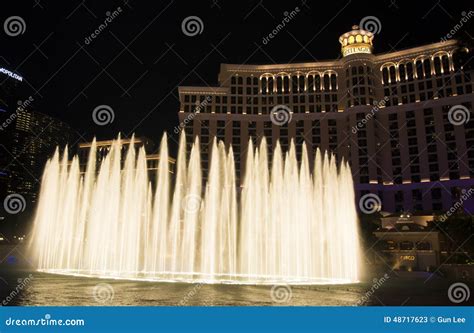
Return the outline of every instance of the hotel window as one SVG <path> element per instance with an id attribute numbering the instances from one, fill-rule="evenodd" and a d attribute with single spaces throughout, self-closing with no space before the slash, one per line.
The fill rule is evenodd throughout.
<path id="1" fill-rule="evenodd" d="M 389 73 L 390 83 L 395 84 L 396 82 L 396 71 L 395 66 L 391 66 L 389 69 Z"/>
<path id="2" fill-rule="evenodd" d="M 311 125 L 312 127 L 312 139 L 313 149 L 320 145 L 321 139 L 320 126 L 320 122 L 315 120 L 313 120 Z"/>
<path id="3" fill-rule="evenodd" d="M 300 75 L 299 77 L 299 81 L 298 85 L 299 87 L 299 91 L 300 93 L 304 92 L 305 84 L 305 77 L 304 75 Z"/>
<path id="4" fill-rule="evenodd" d="M 414 210 L 417 211 L 422 211 L 423 209 L 423 207 L 421 203 L 416 204 L 414 206 Z"/>
<path id="5" fill-rule="evenodd" d="M 414 76 L 413 65 L 412 63 L 407 63 L 406 66 L 406 73 L 408 80 L 408 81 L 412 81 L 414 80 Z"/>
<path id="6" fill-rule="evenodd" d="M 398 204 L 399 203 L 403 202 L 404 198 L 404 192 L 402 191 L 396 191 L 395 194 L 395 200 Z"/>
<path id="7" fill-rule="evenodd" d="M 337 89 L 337 76 L 334 74 L 332 74 L 331 77 L 331 90 L 336 91 Z"/>
<path id="8" fill-rule="evenodd" d="M 270 144 L 271 146 L 272 140 L 272 122 L 264 122 L 264 135 L 267 139 L 267 144 Z"/>
<path id="9" fill-rule="evenodd" d="M 297 93 L 298 91 L 298 77 L 296 76 L 292 76 L 292 91 L 293 93 Z"/>
<path id="10" fill-rule="evenodd" d="M 436 203 L 432 203 L 432 210 L 435 211 L 441 211 L 443 208 L 442 203 L 438 202 L 434 202 Z"/>
<path id="11" fill-rule="evenodd" d="M 383 245 L 383 250 L 388 251 L 393 251 L 397 249 L 397 245 L 394 241 L 390 240 L 387 240 L 382 243 Z"/>
<path id="12" fill-rule="evenodd" d="M 240 139 L 241 133 L 240 128 L 241 130 L 240 124 L 241 126 L 240 121 L 233 121 L 232 124 L 232 130 L 233 144 L 240 144 Z"/>
<path id="13" fill-rule="evenodd" d="M 217 122 L 216 137 L 219 141 L 220 140 L 224 141 L 225 139 L 225 129 L 226 125 L 225 121 L 218 120 Z"/>
<path id="14" fill-rule="evenodd" d="M 276 79 L 277 91 L 278 93 L 282 93 L 283 85 L 283 80 L 281 76 L 278 76 Z"/>
<path id="15" fill-rule="evenodd" d="M 298 120 L 297 119 L 295 128 L 296 132 L 295 144 L 298 146 L 298 145 L 303 143 L 305 140 L 304 124 L 304 120 Z M 297 159 L 300 160 L 301 160 L 302 149 L 297 149 Z"/>
<path id="16" fill-rule="evenodd" d="M 289 92 L 290 84 L 290 78 L 288 76 L 284 76 L 283 79 L 283 89 L 285 93 L 288 93 Z"/>
<path id="17" fill-rule="evenodd" d="M 424 77 L 423 72 L 423 65 L 422 61 L 418 60 L 417 60 L 415 64 L 416 68 L 416 72 L 417 76 L 418 79 L 422 79 Z"/>
<path id="18" fill-rule="evenodd" d="M 424 68 L 424 73 L 426 78 L 431 78 L 431 64 L 430 59 L 425 59 L 423 64 Z"/>
<path id="19" fill-rule="evenodd" d="M 422 199 L 422 191 L 419 189 L 415 189 L 413 190 L 412 191 L 412 196 L 413 200 L 417 201 L 421 201 Z"/>
<path id="20" fill-rule="evenodd" d="M 431 249 L 431 243 L 426 241 L 416 242 L 416 249 L 419 251 L 430 251 Z"/>
<path id="21" fill-rule="evenodd" d="M 399 67 L 399 72 L 400 82 L 405 82 L 406 80 L 406 69 L 405 64 L 400 64 Z"/>
<path id="22" fill-rule="evenodd" d="M 431 172 L 435 172 L 439 171 L 439 169 L 438 164 L 430 164 L 429 167 L 429 171 Z"/>
<path id="23" fill-rule="evenodd" d="M 447 73 L 448 75 L 450 71 L 449 66 L 449 60 L 448 55 L 447 57 L 446 55 L 442 57 L 442 65 L 443 71 L 446 76 Z"/>
<path id="24" fill-rule="evenodd" d="M 439 57 L 435 57 L 433 61 L 434 63 L 434 70 L 436 75 L 440 75 L 442 74 L 441 71 L 442 66 L 441 65 L 441 61 Z"/>
<path id="25" fill-rule="evenodd" d="M 400 250 L 404 251 L 413 250 L 414 248 L 414 246 L 413 242 L 409 241 L 403 241 L 399 243 L 399 246 Z"/>
<path id="26" fill-rule="evenodd" d="M 384 86 L 387 86 L 388 84 L 389 77 L 388 70 L 385 66 L 382 70 L 382 81 Z M 354 77 L 353 80 L 354 81 Z M 354 84 L 354 82 L 352 83 Z"/>
<path id="27" fill-rule="evenodd" d="M 251 121 L 249 122 L 248 123 L 248 133 L 249 139 L 253 141 L 254 147 L 257 143 L 257 137 L 256 128 L 257 126 L 256 122 Z"/>
<path id="28" fill-rule="evenodd" d="M 324 89 L 325 91 L 329 91 L 330 89 L 330 79 L 328 74 L 325 74 L 323 78 L 323 83 Z"/>

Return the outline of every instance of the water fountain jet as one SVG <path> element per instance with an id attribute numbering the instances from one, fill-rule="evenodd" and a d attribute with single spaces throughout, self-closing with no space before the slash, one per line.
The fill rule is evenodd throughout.
<path id="1" fill-rule="evenodd" d="M 214 141 L 211 146 L 211 161 L 207 180 L 203 185 L 200 155 L 200 145 L 197 138 L 193 145 L 187 162 L 185 134 L 180 139 L 176 173 L 173 181 L 168 168 L 168 147 L 166 134 L 162 138 L 159 164 L 154 185 L 149 181 L 144 148 L 136 149 L 132 138 L 128 151 L 124 154 L 120 137 L 113 141 L 110 151 L 97 168 L 96 163 L 96 141 L 93 142 L 85 171 L 81 174 L 78 157 L 74 157 L 70 163 L 67 148 L 61 157 L 58 149 L 45 167 L 33 230 L 31 249 L 40 271 L 72 275 L 145 280 L 220 283 L 270 284 L 277 283 L 299 284 L 350 283 L 357 282 L 360 272 L 358 233 L 352 177 L 348 163 L 342 162 L 338 167 L 332 154 L 315 152 L 314 167 L 311 172 L 306 145 L 302 145 L 301 164 L 297 161 L 295 144 L 291 143 L 288 151 L 283 153 L 278 142 L 275 147 L 270 170 L 268 153 L 265 138 L 256 149 L 250 140 L 247 153 L 245 175 L 239 197 L 236 183 L 234 155 L 231 148 L 227 150 L 223 143 Z"/>

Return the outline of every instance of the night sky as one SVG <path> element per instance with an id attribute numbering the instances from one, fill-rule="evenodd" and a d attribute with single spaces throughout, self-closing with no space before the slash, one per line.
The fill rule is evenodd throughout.
<path id="1" fill-rule="evenodd" d="M 375 36 L 375 53 L 387 52 L 439 41 L 472 9 L 472 1 L 375 1 L 369 5 L 367 1 L 326 1 L 323 8 L 320 1 L 286 1 L 279 4 L 274 1 L 225 1 L 221 0 L 201 1 L 71 1 L 2 1 L 1 23 L 11 16 L 21 16 L 26 26 L 24 33 L 14 37 L 9 36 L 0 29 L 0 64 L 25 77 L 25 97 L 33 95 L 35 110 L 63 119 L 75 129 L 81 141 L 89 140 L 95 135 L 101 139 L 113 138 L 119 131 L 128 136 L 133 132 L 158 142 L 163 131 L 171 132 L 178 123 L 178 85 L 216 86 L 220 63 L 264 64 L 314 61 L 339 58 L 340 54 L 339 36 L 367 16 L 375 16 L 381 23 L 381 32 Z M 115 112 L 114 122 L 105 126 L 97 126 L 92 119 L 92 109 L 101 104 L 109 105 Z M 203 22 L 203 32 L 191 38 L 182 32 L 181 23 L 187 16 L 198 16 Z M 290 12 L 298 6 L 301 12 L 278 34 L 265 45 L 261 41 L 284 19 L 284 12 Z M 108 13 L 118 9 L 122 10 L 107 27 L 87 45 L 85 41 L 104 21 Z M 473 24 L 470 20 L 454 38 L 472 39 Z"/>

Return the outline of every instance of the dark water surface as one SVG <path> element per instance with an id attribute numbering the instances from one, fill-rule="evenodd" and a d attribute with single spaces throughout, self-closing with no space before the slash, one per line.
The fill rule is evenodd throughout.
<path id="1" fill-rule="evenodd" d="M 67 306 L 80 305 L 129 305 L 138 306 L 171 305 L 199 305 L 210 306 L 231 305 L 244 306 L 248 305 L 261 306 L 289 305 L 294 306 L 303 305 L 307 306 L 328 305 L 350 305 L 455 305 L 448 300 L 447 291 L 452 282 L 423 273 L 392 275 L 375 289 L 373 279 L 361 283 L 344 285 L 294 286 L 276 286 L 233 285 L 178 283 L 133 281 L 67 276 L 24 270 L 3 270 L 0 274 L 0 295 L 3 305 Z M 461 305 L 473 305 L 472 299 Z"/>

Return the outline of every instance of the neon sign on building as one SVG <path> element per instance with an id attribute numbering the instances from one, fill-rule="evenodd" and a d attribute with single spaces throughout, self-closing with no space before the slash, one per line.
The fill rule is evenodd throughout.
<path id="1" fill-rule="evenodd" d="M 19 81 L 23 81 L 23 77 L 6 69 L 2 67 L 0 67 L 0 72 L 5 74 L 6 75 L 10 76 L 10 77 Z"/>

